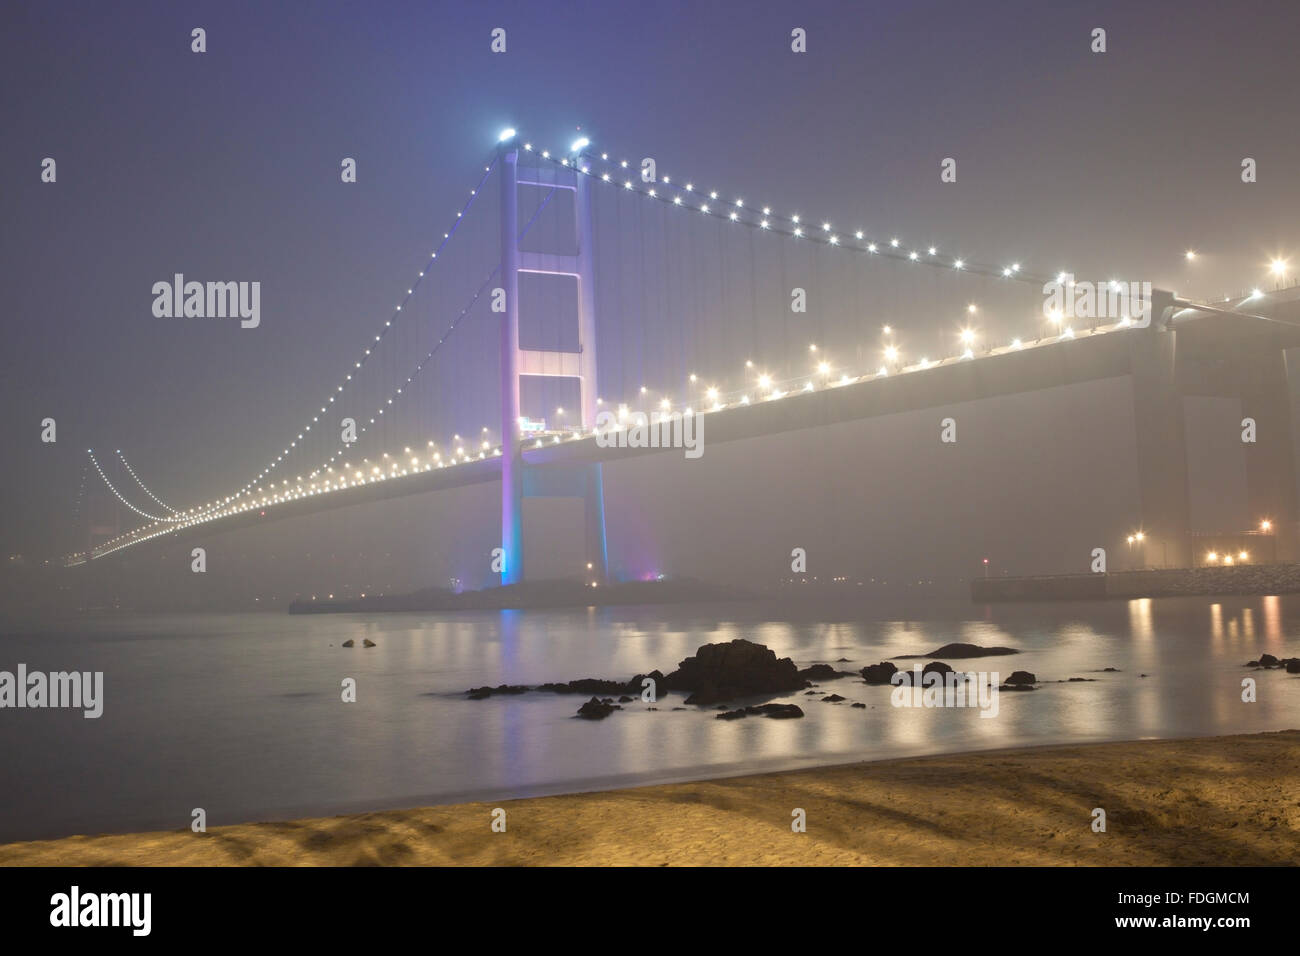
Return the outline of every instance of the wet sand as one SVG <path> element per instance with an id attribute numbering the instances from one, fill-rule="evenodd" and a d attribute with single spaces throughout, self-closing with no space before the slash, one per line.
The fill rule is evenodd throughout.
<path id="1" fill-rule="evenodd" d="M 179 831 L 77 837 L 0 845 L 0 866 L 71 865 L 948 865 L 1294 865 L 1300 861 L 1300 730 L 1239 736 L 1053 747 L 886 761 L 626 790 L 213 827 L 206 833 Z M 506 833 L 492 832 L 493 809 L 506 810 Z M 1094 807 L 1106 811 L 1106 833 L 1092 831 Z M 806 812 L 806 832 L 791 831 L 796 807 Z"/>

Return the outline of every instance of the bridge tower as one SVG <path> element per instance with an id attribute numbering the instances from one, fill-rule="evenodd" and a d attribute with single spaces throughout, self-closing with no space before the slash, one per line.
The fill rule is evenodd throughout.
<path id="1" fill-rule="evenodd" d="M 501 329 L 502 495 L 502 586 L 523 581 L 523 500 L 527 497 L 576 497 L 584 499 L 585 553 L 592 580 L 605 581 L 608 570 L 602 472 L 600 462 L 535 472 L 524 463 L 520 418 L 520 379 L 524 376 L 546 376 L 578 379 L 580 426 L 586 430 L 595 427 L 597 408 L 597 371 L 593 228 L 589 177 L 578 169 L 579 157 L 569 169 L 548 163 L 540 166 L 520 166 L 520 146 L 512 139 L 500 146 L 501 210 L 500 238 L 501 258 L 500 274 L 506 300 Z M 568 276 L 577 282 L 577 351 L 550 351 L 520 348 L 519 274 L 523 273 Z M 524 252 L 519 249 L 518 195 L 520 185 L 572 191 L 574 198 L 575 254 Z"/>

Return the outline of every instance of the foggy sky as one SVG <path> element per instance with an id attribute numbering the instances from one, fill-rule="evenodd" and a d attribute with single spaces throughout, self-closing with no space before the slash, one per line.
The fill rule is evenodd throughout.
<path id="1" fill-rule="evenodd" d="M 578 125 L 595 143 L 789 210 L 969 252 L 972 257 L 1100 278 L 1121 274 L 1194 296 L 1217 296 L 1264 283 L 1269 259 L 1300 254 L 1295 34 L 1300 12 L 1293 4 L 1129 3 L 419 3 L 376 4 L 7 4 L 0 33 L 4 136 L 0 247 L 7 296 L 0 394 L 11 430 L 0 475 L 0 551 L 47 557 L 65 550 L 86 448 L 124 449 L 154 491 L 184 507 L 239 486 L 276 453 L 408 286 L 476 178 L 499 130 L 510 125 L 543 143 L 566 144 Z M 1044 454 L 1025 454 L 1013 481 L 984 466 L 1005 458 L 1013 443 L 966 452 L 977 511 L 925 512 L 926 495 L 950 505 L 953 475 L 933 461 L 936 489 L 917 488 L 932 449 L 909 445 L 907 422 L 844 426 L 841 442 L 819 435 L 763 440 L 762 449 L 720 448 L 701 483 L 672 485 L 681 460 L 629 472 L 610 494 L 612 540 L 623 521 L 641 525 L 653 567 L 674 552 L 681 571 L 781 569 L 775 558 L 755 558 L 751 513 L 771 514 L 787 494 L 826 498 L 824 481 L 837 481 L 836 509 L 788 508 L 761 547 L 798 545 L 800 530 L 847 562 L 893 560 L 909 568 L 967 568 L 995 532 L 1021 522 L 1030 530 L 1008 562 L 1024 572 L 1061 557 L 1100 517 L 1129 522 L 1134 478 L 1098 466 L 1107 490 L 1080 509 L 1052 509 L 1053 486 L 1077 497 L 1089 481 L 1082 462 L 1125 463 L 1125 396 L 1084 391 L 978 411 L 996 428 L 998 414 L 1059 415 L 1070 433 L 1004 420 L 1006 435 L 1029 429 Z M 227 321 L 154 318 L 150 286 L 179 272 L 198 279 L 261 281 L 263 320 L 255 331 Z M 1249 520 L 1221 489 L 1240 489 L 1240 462 L 1211 450 L 1192 451 L 1201 490 L 1192 495 L 1203 524 Z M 763 453 L 787 470 L 809 443 L 833 450 L 834 470 L 756 477 L 745 456 Z M 663 519 L 662 502 L 622 508 L 663 483 L 710 506 Z M 700 362 L 733 362 L 726 335 L 702 336 Z M 726 521 L 726 487 L 744 473 L 743 505 Z M 339 160 L 357 158 L 358 183 L 340 184 Z M 791 28 L 808 30 L 808 54 L 790 53 Z M 1259 183 L 1241 184 L 1240 160 L 1257 159 Z M 488 52 L 493 27 L 507 29 L 508 53 Z M 942 158 L 958 159 L 957 183 L 939 183 Z M 58 420 L 58 443 L 40 443 L 42 418 Z M 208 53 L 190 53 L 192 27 L 206 28 Z M 58 183 L 40 182 L 40 161 L 57 159 Z M 1092 28 L 1107 29 L 1107 53 L 1089 51 Z M 617 387 L 634 379 L 622 340 Z M 466 246 L 490 266 L 485 232 Z M 614 387 L 614 363 L 602 353 L 602 387 Z M 402 342 L 408 351 L 426 348 L 429 329 Z M 964 547 L 934 554 L 945 533 Z M 905 505 L 909 518 L 869 517 Z M 1230 420 L 1232 408 L 1189 418 Z M 895 462 L 882 471 L 871 442 Z M 707 517 L 709 536 L 689 540 Z"/>

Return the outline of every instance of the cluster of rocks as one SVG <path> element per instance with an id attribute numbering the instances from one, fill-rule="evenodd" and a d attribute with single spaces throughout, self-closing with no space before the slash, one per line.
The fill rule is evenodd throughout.
<path id="1" fill-rule="evenodd" d="M 1300 658 L 1284 658 L 1280 659 L 1270 654 L 1262 654 L 1258 660 L 1247 662 L 1244 666 L 1255 668 L 1272 669 L 1285 669 L 1286 673 L 1293 674 L 1300 674 Z"/>
<path id="2" fill-rule="evenodd" d="M 515 695 L 531 691 L 591 695 L 577 711 L 578 718 L 601 720 L 642 694 L 644 680 L 652 679 L 657 692 L 672 691 L 687 694 L 685 704 L 699 706 L 720 705 L 718 719 L 732 720 L 754 715 L 782 719 L 804 717 L 804 711 L 795 704 L 761 704 L 727 710 L 726 702 L 747 697 L 778 696 L 816 686 L 813 682 L 854 676 L 854 672 L 841 670 L 822 662 L 799 670 L 790 658 L 779 658 L 767 647 L 741 638 L 729 642 L 703 645 L 667 675 L 658 670 L 623 681 L 592 678 L 533 686 L 504 684 L 469 689 L 467 698 L 478 700 L 497 695 Z M 928 657 L 969 658 L 1017 654 L 1017 649 L 956 643 L 946 645 L 929 654 L 905 656 L 909 658 Z M 884 661 L 861 668 L 858 673 L 867 685 L 889 685 L 899 669 L 893 662 Z M 1014 671 L 998 688 L 1005 691 L 1033 690 L 1039 682 L 1035 674 L 1025 671 Z M 922 676 L 934 673 L 946 679 L 955 669 L 940 660 L 930 660 L 922 669 Z M 1289 664 L 1266 655 L 1251 666 L 1277 666 Z M 838 705 L 847 699 L 837 693 L 821 696 L 821 701 Z M 851 707 L 865 709 L 866 704 L 854 701 Z M 820 691 L 807 690 L 807 696 L 820 696 Z"/>
<path id="3" fill-rule="evenodd" d="M 363 646 L 367 648 L 377 646 L 376 643 L 368 638 L 363 638 Z M 341 643 L 342 647 L 350 648 L 355 646 L 355 643 L 353 639 L 349 639 Z"/>
<path id="4" fill-rule="evenodd" d="M 578 693 L 592 696 L 579 710 L 578 715 L 588 719 L 600 719 L 620 708 L 610 695 L 622 695 L 620 702 L 628 702 L 641 693 L 646 677 L 653 680 L 657 692 L 674 691 L 687 694 L 686 705 L 709 706 L 744 697 L 773 696 L 799 691 L 811 686 L 811 681 L 851 676 L 852 672 L 838 670 L 828 664 L 815 664 L 800 671 L 790 658 L 779 658 L 767 647 L 741 638 L 728 642 L 700 646 L 694 655 L 680 662 L 677 669 L 666 675 L 657 669 L 624 681 L 587 678 L 561 683 L 549 683 L 536 686 L 506 684 L 471 688 L 467 693 L 467 699 L 480 700 L 493 696 L 522 694 L 533 690 L 565 694 Z M 743 709 L 742 714 L 761 713 L 766 716 L 801 717 L 804 712 L 794 705 L 763 705 L 766 710 Z"/>

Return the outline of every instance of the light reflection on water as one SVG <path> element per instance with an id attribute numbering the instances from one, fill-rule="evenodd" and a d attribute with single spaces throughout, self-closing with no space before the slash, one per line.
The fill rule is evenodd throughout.
<path id="1" fill-rule="evenodd" d="M 85 721 L 78 712 L 11 710 L 0 711 L 0 743 L 9 773 L 0 794 L 0 841 L 92 831 L 187 827 L 193 807 L 204 807 L 211 825 L 255 819 L 577 790 L 861 759 L 1062 742 L 1255 732 L 1300 727 L 1300 678 L 1277 671 L 1251 672 L 1241 664 L 1262 654 L 1300 656 L 1300 598 L 1244 597 L 1042 605 L 942 605 L 865 614 L 826 610 L 773 620 L 770 609 L 734 605 L 429 614 L 305 616 L 211 615 L 94 618 L 40 632 L 0 636 L 0 670 L 103 670 L 106 700 L 103 718 Z M 1021 648 L 1021 655 L 952 662 L 962 670 L 1031 671 L 1043 682 L 1089 677 L 1093 682 L 1045 683 L 1033 693 L 1001 693 L 997 718 L 979 718 L 977 709 L 895 709 L 887 687 L 869 687 L 852 678 L 822 684 L 817 695 L 779 698 L 803 705 L 805 719 L 718 721 L 710 711 L 673 711 L 682 698 L 665 694 L 650 714 L 639 701 L 601 723 L 572 719 L 580 698 L 541 693 L 466 702 L 460 693 L 471 686 L 568 680 L 587 676 L 623 679 L 658 667 L 666 672 L 702 644 L 742 637 L 757 641 L 802 665 L 848 657 L 847 670 L 956 641 Z M 1258 703 L 1241 703 L 1241 679 L 1249 674 L 1259 682 Z M 341 703 L 340 681 L 356 678 L 358 702 Z M 342 649 L 341 641 L 369 637 L 378 647 Z M 841 705 L 822 703 L 819 695 L 834 692 L 850 699 Z"/>

